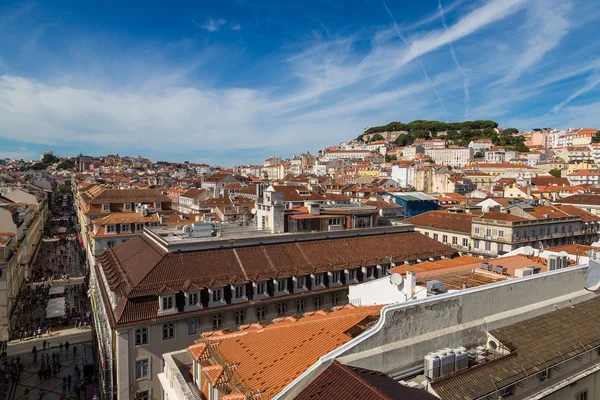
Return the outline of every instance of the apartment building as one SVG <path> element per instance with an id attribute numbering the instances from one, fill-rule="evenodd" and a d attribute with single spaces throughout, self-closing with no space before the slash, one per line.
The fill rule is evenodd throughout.
<path id="1" fill-rule="evenodd" d="M 112 247 L 140 234 L 144 227 L 158 226 L 162 218 L 177 214 L 171 208 L 171 199 L 157 190 L 145 189 L 109 189 L 101 185 L 81 185 L 75 195 L 75 202 L 80 226 L 81 238 L 86 247 L 90 250 L 92 255 L 98 255 L 108 248 Z"/>
<path id="2" fill-rule="evenodd" d="M 16 321 L 12 318 L 17 302 L 18 294 L 26 279 L 30 278 L 29 268 L 35 257 L 43 236 L 45 223 L 49 217 L 48 206 L 48 194 L 44 191 L 37 191 L 5 186 L 3 190 L 4 195 L 0 197 L 0 344 L 5 343 L 15 329 Z M 17 202 L 9 199 L 8 197 L 19 201 Z"/>
<path id="3" fill-rule="evenodd" d="M 480 152 L 484 152 L 492 148 L 492 140 L 490 139 L 477 139 L 479 140 L 471 141 L 468 146 L 469 147 L 473 149 L 475 153 Z"/>
<path id="4" fill-rule="evenodd" d="M 470 253 L 472 248 L 471 230 L 472 223 L 476 215 L 463 213 L 455 213 L 440 210 L 426 212 L 407 219 L 403 222 L 415 225 L 415 230 L 426 236 L 451 247 L 462 253 Z"/>
<path id="5" fill-rule="evenodd" d="M 348 285 L 373 279 L 386 274 L 390 266 L 419 259 L 447 257 L 457 254 L 455 250 L 425 237 L 408 225 L 404 226 L 306 234 L 271 235 L 263 231 L 256 234 L 213 237 L 212 232 L 193 226 L 187 237 L 182 231 L 161 227 L 144 230 L 142 235 L 110 249 L 101 256 L 92 270 L 90 281 L 99 350 L 104 364 L 103 389 L 108 398 L 130 399 L 140 395 L 155 399 L 162 398 L 161 384 L 155 375 L 163 368 L 161 355 L 193 344 L 200 332 L 212 331 L 299 314 L 312 310 L 327 309 L 347 303 Z"/>
<path id="6" fill-rule="evenodd" d="M 338 159 L 345 160 L 357 160 L 357 159 L 361 160 L 370 155 L 371 150 L 366 150 L 354 149 L 344 150 L 332 149 L 324 152 L 322 156 L 330 160 L 334 160 Z"/>
<path id="7" fill-rule="evenodd" d="M 212 196 L 212 193 L 204 189 L 194 188 L 186 191 L 179 196 L 178 211 L 183 214 L 200 214 L 204 213 L 204 207 L 202 207 L 202 203 L 207 200 Z"/>
<path id="8" fill-rule="evenodd" d="M 470 163 L 473 158 L 474 154 L 473 148 L 468 147 L 466 148 L 426 148 L 424 154 L 430 157 L 435 163 L 453 167 L 454 168 L 461 168 Z"/>
<path id="9" fill-rule="evenodd" d="M 571 185 L 595 185 L 600 184 L 600 169 L 582 169 L 575 172 L 568 174 L 567 177 Z"/>
<path id="10" fill-rule="evenodd" d="M 455 213 L 444 211 L 432 211 L 407 219 L 406 222 L 414 224 L 416 230 L 433 239 L 457 249 L 462 252 L 480 256 L 495 257 L 524 246 L 540 248 L 576 243 L 589 245 L 597 240 L 600 229 L 600 217 L 591 214 L 572 206 L 546 206 L 536 207 L 528 203 L 520 203 L 507 207 L 507 212 L 492 211 L 480 215 Z"/>

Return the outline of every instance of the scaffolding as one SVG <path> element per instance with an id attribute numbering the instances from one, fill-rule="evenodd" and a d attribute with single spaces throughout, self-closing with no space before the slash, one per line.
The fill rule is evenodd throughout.
<path id="1" fill-rule="evenodd" d="M 98 373 L 97 373 L 99 385 L 98 390 L 101 399 L 110 400 L 116 398 L 117 388 L 113 373 L 115 361 L 113 351 L 112 335 L 103 302 L 99 298 L 100 293 L 97 281 L 93 273 L 90 277 L 90 286 L 89 295 L 92 311 L 94 344 L 96 348 Z"/>

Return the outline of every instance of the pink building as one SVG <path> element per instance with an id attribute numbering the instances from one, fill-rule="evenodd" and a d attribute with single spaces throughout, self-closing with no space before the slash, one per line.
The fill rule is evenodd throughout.
<path id="1" fill-rule="evenodd" d="M 544 148 L 549 148 L 550 146 L 550 136 L 548 133 L 542 132 L 534 132 L 529 140 L 525 142 L 525 146 L 531 147 L 540 146 Z"/>

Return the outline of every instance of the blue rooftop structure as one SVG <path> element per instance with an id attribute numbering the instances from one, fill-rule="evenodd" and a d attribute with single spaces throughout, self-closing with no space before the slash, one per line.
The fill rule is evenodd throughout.
<path id="1" fill-rule="evenodd" d="M 430 211 L 440 209 L 438 199 L 422 192 L 389 192 L 388 194 L 392 196 L 396 203 L 404 208 L 404 218 L 408 218 Z"/>

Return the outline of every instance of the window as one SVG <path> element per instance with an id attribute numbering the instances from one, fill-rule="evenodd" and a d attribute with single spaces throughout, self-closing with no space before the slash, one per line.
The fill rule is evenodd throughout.
<path id="1" fill-rule="evenodd" d="M 468 247 L 468 240 L 467 238 L 463 238 L 462 243 L 462 244 L 464 247 Z"/>
<path id="2" fill-rule="evenodd" d="M 155 208 L 160 209 L 161 209 L 161 202 L 155 202 Z"/>
<path id="3" fill-rule="evenodd" d="M 197 334 L 200 328 L 200 324 L 198 319 L 192 319 L 188 321 L 188 335 L 193 335 Z"/>
<path id="4" fill-rule="evenodd" d="M 222 325 L 222 315 L 220 314 L 215 314 L 213 317 L 213 330 L 216 330 L 221 329 Z"/>
<path id="5" fill-rule="evenodd" d="M 246 295 L 246 286 L 244 285 L 238 285 L 240 286 L 235 286 L 235 298 L 237 299 L 244 298 Z"/>
<path id="6" fill-rule="evenodd" d="M 261 282 L 256 284 L 256 295 L 257 295 L 261 296 L 266 294 L 266 284 L 265 282 Z"/>
<path id="7" fill-rule="evenodd" d="M 485 242 L 485 250 L 487 251 L 491 251 L 491 242 Z"/>
<path id="8" fill-rule="evenodd" d="M 391 266 L 387 264 L 383 264 L 385 265 L 381 265 L 381 269 L 382 275 L 383 276 L 387 275 L 388 271 L 389 270 Z"/>
<path id="9" fill-rule="evenodd" d="M 265 306 L 260 306 L 256 308 L 256 318 L 258 321 L 262 321 L 265 320 L 266 315 L 266 311 Z"/>
<path id="10" fill-rule="evenodd" d="M 356 279 L 356 269 L 352 269 L 348 271 L 348 275 L 349 281 L 355 281 Z"/>
<path id="11" fill-rule="evenodd" d="M 135 330 L 135 345 L 138 346 L 148 344 L 148 328 L 139 328 Z"/>
<path id="12" fill-rule="evenodd" d="M 340 298 L 340 297 L 339 293 L 334 293 L 332 296 L 332 306 L 337 306 L 339 302 Z"/>
<path id="13" fill-rule="evenodd" d="M 500 238 L 504 238 L 504 232 L 503 230 L 499 230 L 498 233 L 498 237 Z"/>
<path id="14" fill-rule="evenodd" d="M 306 285 L 306 280 L 305 276 L 297 276 L 296 279 L 296 289 L 304 289 Z"/>
<path id="15" fill-rule="evenodd" d="M 148 390 L 144 391 L 141 391 L 136 393 L 135 396 L 135 400 L 150 400 L 150 391 Z"/>
<path id="16" fill-rule="evenodd" d="M 121 233 L 126 233 L 131 232 L 131 225 L 129 224 L 122 224 L 121 227 Z"/>
<path id="17" fill-rule="evenodd" d="M 335 284 L 340 283 L 341 275 L 340 271 L 334 271 L 331 275 L 331 284 Z"/>
<path id="18" fill-rule="evenodd" d="M 446 235 L 442 235 L 442 241 L 443 243 L 447 243 L 448 241 L 448 236 Z"/>
<path id="19" fill-rule="evenodd" d="M 278 292 L 283 292 L 287 290 L 287 280 L 283 279 L 279 279 L 278 281 L 277 279 L 277 288 Z"/>
<path id="20" fill-rule="evenodd" d="M 437 233 L 434 233 L 433 235 L 433 239 L 437 241 L 439 237 Z"/>
<path id="21" fill-rule="evenodd" d="M 106 225 L 106 233 L 115 233 L 116 231 L 116 226 L 114 225 Z"/>
<path id="22" fill-rule="evenodd" d="M 480 232 L 480 228 L 479 227 L 475 227 L 474 229 L 474 233 L 477 234 L 481 233 Z"/>
<path id="23" fill-rule="evenodd" d="M 245 310 L 237 310 L 235 313 L 235 323 L 236 325 L 240 325 L 245 324 Z"/>
<path id="24" fill-rule="evenodd" d="M 172 339 L 175 337 L 175 328 L 174 323 L 168 323 L 163 325 L 163 340 L 167 340 Z"/>
<path id="25" fill-rule="evenodd" d="M 150 359 L 146 358 L 145 359 L 137 360 L 135 366 L 135 373 L 136 379 L 145 379 L 149 378 L 149 360 Z"/>
<path id="26" fill-rule="evenodd" d="M 366 277 L 368 278 L 372 278 L 374 277 L 374 273 L 375 269 L 374 267 L 367 267 L 366 272 Z"/>
<path id="27" fill-rule="evenodd" d="M 114 247 L 115 245 L 115 241 L 108 241 L 107 243 L 107 247 L 110 248 Z"/>
<path id="28" fill-rule="evenodd" d="M 125 211 L 131 211 L 132 208 L 131 203 L 124 203 L 124 207 Z"/>
<path id="29" fill-rule="evenodd" d="M 502 249 L 504 249 L 503 244 L 499 243 L 497 245 L 497 249 L 498 253 L 505 251 Z"/>
<path id="30" fill-rule="evenodd" d="M 487 230 L 486 228 L 486 237 L 491 237 L 492 235 L 492 230 L 488 228 Z"/>
<path id="31" fill-rule="evenodd" d="M 317 310 L 322 308 L 322 296 L 316 296 L 313 300 L 314 309 Z"/>
<path id="32" fill-rule="evenodd" d="M 579 393 L 575 395 L 575 400 L 588 400 L 588 392 L 586 389 L 585 391 L 579 392 Z"/>
<path id="33" fill-rule="evenodd" d="M 342 218 L 329 218 L 329 225 L 342 225 Z"/>
<path id="34" fill-rule="evenodd" d="M 572 227 L 570 224 L 568 227 L 568 233 L 572 233 Z"/>
<path id="35" fill-rule="evenodd" d="M 277 316 L 280 317 L 284 316 L 285 315 L 287 311 L 287 307 L 285 302 L 282 302 L 277 304 Z"/>
<path id="36" fill-rule="evenodd" d="M 144 224 L 142 223 L 136 223 L 135 228 L 136 231 L 142 231 L 144 228 Z"/>
<path id="37" fill-rule="evenodd" d="M 477 240 L 474 240 L 473 243 L 474 248 L 478 249 L 479 247 L 479 242 L 481 241 Z"/>
<path id="38" fill-rule="evenodd" d="M 452 243 L 453 245 L 457 245 L 458 243 L 458 238 L 456 237 L 452 237 Z"/>
<path id="39" fill-rule="evenodd" d="M 165 296 L 163 297 L 162 298 L 162 309 L 163 311 L 172 309 L 173 307 L 173 300 L 174 300 L 173 296 Z"/>
<path id="40" fill-rule="evenodd" d="M 199 295 L 197 292 L 193 292 L 188 294 L 188 306 L 195 306 L 199 305 Z"/>
<path id="41" fill-rule="evenodd" d="M 314 279 L 314 285 L 317 286 L 322 286 L 323 284 L 323 274 L 315 274 Z"/>
<path id="42" fill-rule="evenodd" d="M 110 204 L 105 203 L 105 204 L 102 205 L 102 211 L 105 212 L 109 212 L 110 210 Z"/>
<path id="43" fill-rule="evenodd" d="M 222 294 L 222 289 L 213 289 L 212 294 L 212 302 L 221 302 L 223 298 Z"/>
<path id="44" fill-rule="evenodd" d="M 304 312 L 305 304 L 304 299 L 298 299 L 296 302 L 297 313 L 300 313 Z"/>

